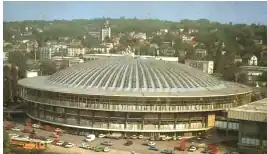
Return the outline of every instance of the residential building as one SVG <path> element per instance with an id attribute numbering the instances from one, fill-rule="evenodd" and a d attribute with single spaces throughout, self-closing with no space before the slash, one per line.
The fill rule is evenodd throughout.
<path id="1" fill-rule="evenodd" d="M 234 63 L 242 63 L 242 58 L 238 55 L 239 56 L 235 56 L 234 61 Z"/>
<path id="2" fill-rule="evenodd" d="M 27 78 L 31 77 L 35 77 L 38 76 L 38 75 L 40 71 L 41 70 L 27 70 L 26 72 L 26 76 Z"/>
<path id="3" fill-rule="evenodd" d="M 91 47 L 89 50 L 90 53 L 109 53 L 109 51 L 111 48 L 106 47 L 108 46 L 102 45 L 98 45 Z"/>
<path id="4" fill-rule="evenodd" d="M 248 65 L 251 66 L 257 66 L 258 64 L 258 58 L 254 55 L 250 57 L 248 61 Z"/>
<path id="5" fill-rule="evenodd" d="M 54 58 L 53 56 L 51 60 L 55 63 L 57 69 L 58 69 L 63 65 L 67 67 L 70 67 L 77 64 L 85 62 L 83 61 L 85 60 L 78 58 L 80 57 L 65 57 L 55 56 Z"/>
<path id="6" fill-rule="evenodd" d="M 196 53 L 197 58 L 201 59 L 205 57 L 206 55 L 207 57 L 207 50 L 203 49 L 196 49 L 195 53 Z"/>
<path id="7" fill-rule="evenodd" d="M 185 60 L 185 64 L 189 65 L 188 66 L 196 68 L 203 71 L 204 73 L 213 74 L 214 67 L 214 63 L 213 61 L 209 61 L 195 60 Z"/>
<path id="8" fill-rule="evenodd" d="M 101 32 L 97 31 L 99 32 L 91 31 L 87 33 L 89 34 L 87 35 L 89 35 L 95 38 L 99 39 L 100 37 Z"/>
<path id="9" fill-rule="evenodd" d="M 77 46 L 71 45 L 69 47 L 68 45 L 67 51 L 67 55 L 71 57 L 82 55 L 83 55 L 89 50 L 87 48 L 80 46 L 79 46 L 75 45 Z"/>
<path id="10" fill-rule="evenodd" d="M 253 66 L 241 66 L 240 69 L 240 73 L 243 73 L 247 75 L 248 81 L 246 82 L 251 83 L 256 83 L 258 81 L 260 74 L 261 76 L 263 72 L 266 71 L 267 71 L 267 67 Z"/>
<path id="11" fill-rule="evenodd" d="M 262 154 L 267 153 L 267 120 L 266 122 L 267 114 L 267 98 L 254 102 L 246 105 L 245 105 L 230 109 L 228 112 L 228 118 L 237 120 L 239 121 L 238 138 L 238 147 L 240 151 L 244 152 L 244 154 Z"/>
<path id="12" fill-rule="evenodd" d="M 53 48 L 49 46 L 44 46 L 46 47 L 41 47 L 39 48 L 40 56 L 40 60 L 42 61 L 43 60 L 47 60 L 51 59 L 54 55 L 55 54 L 55 50 L 53 50 Z"/>
<path id="13" fill-rule="evenodd" d="M 187 41 L 191 41 L 195 38 L 192 36 L 183 35 L 182 37 L 182 41 L 185 41 L 183 42 Z"/>
<path id="14" fill-rule="evenodd" d="M 109 37 L 110 39 L 111 35 L 111 27 L 110 29 L 109 21 L 106 21 L 103 28 L 101 30 L 101 41 L 104 41 L 106 37 Z"/>

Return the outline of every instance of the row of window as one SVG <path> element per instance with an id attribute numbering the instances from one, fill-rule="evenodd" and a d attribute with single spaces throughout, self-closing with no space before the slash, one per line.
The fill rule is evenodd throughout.
<path id="1" fill-rule="evenodd" d="M 66 123 L 72 125 L 76 125 L 92 127 L 96 128 L 115 129 L 122 129 L 135 130 L 139 130 L 143 128 L 145 130 L 158 130 L 158 129 L 162 130 L 185 129 L 200 129 L 204 127 L 202 126 L 206 127 L 200 122 L 192 123 L 191 124 L 185 123 L 180 123 L 176 124 L 176 129 L 174 124 L 170 124 L 160 125 L 160 127 L 159 128 L 157 124 L 146 124 L 142 125 L 141 123 L 126 123 L 128 124 L 122 123 L 116 123 L 98 122 L 94 122 L 94 125 L 92 121 L 83 119 L 80 120 L 80 124 L 78 124 L 78 120 L 74 118 L 67 118 L 66 121 L 62 118 L 54 117 L 47 115 L 45 117 L 43 113 L 40 113 L 40 118 L 45 120 L 55 122 L 64 124 Z"/>
<path id="2" fill-rule="evenodd" d="M 213 103 L 215 104 L 208 104 L 198 105 L 190 104 L 186 106 L 182 106 L 160 105 L 162 106 L 156 105 L 143 105 L 139 104 L 139 105 L 118 104 L 105 104 L 97 103 L 91 104 L 75 102 L 70 102 L 64 101 L 64 102 L 47 99 L 45 99 L 41 101 L 37 101 L 41 104 L 43 104 L 66 107 L 70 108 L 91 109 L 109 110 L 112 111 L 124 111 L 133 112 L 141 111 L 162 112 L 172 112 L 181 111 L 179 112 L 186 111 L 197 111 L 216 110 L 220 110 L 230 108 L 231 108 L 235 105 L 233 103 L 225 104 Z M 64 112 L 64 108 L 57 111 L 60 112 Z M 28 98 L 30 100 L 36 101 L 36 99 Z"/>
<path id="3" fill-rule="evenodd" d="M 227 103 L 236 101 L 240 102 L 244 101 L 249 100 L 250 95 L 239 95 L 235 96 L 215 97 L 193 98 L 159 98 L 161 97 L 150 98 L 128 97 L 106 96 L 100 97 L 102 96 L 84 96 L 68 94 L 56 93 L 52 92 L 40 91 L 32 89 L 24 88 L 20 87 L 19 89 L 19 93 L 21 97 L 26 97 L 24 98 L 30 97 L 38 99 L 44 99 L 49 98 L 55 100 L 62 101 L 81 102 L 86 103 L 90 103 L 103 102 L 111 104 L 122 103 L 135 103 L 140 102 L 144 104 L 158 104 L 156 103 L 165 104 L 181 104 L 196 103 L 203 104 L 207 103 L 216 102 Z"/>

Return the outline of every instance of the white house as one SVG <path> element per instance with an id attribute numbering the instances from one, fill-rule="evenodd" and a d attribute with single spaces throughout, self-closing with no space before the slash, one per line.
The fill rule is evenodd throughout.
<path id="1" fill-rule="evenodd" d="M 83 47 L 75 46 L 69 46 L 67 49 L 68 56 L 72 57 L 77 56 L 81 55 L 80 54 L 84 55 L 87 51 L 88 49 Z"/>
<path id="2" fill-rule="evenodd" d="M 197 68 L 198 69 L 204 72 L 204 73 L 213 74 L 214 67 L 214 63 L 213 61 L 209 61 L 195 60 L 185 60 L 185 64 L 190 66 L 191 67 Z"/>
<path id="3" fill-rule="evenodd" d="M 248 65 L 251 66 L 257 66 L 258 62 L 258 60 L 256 56 L 254 55 L 248 59 Z"/>

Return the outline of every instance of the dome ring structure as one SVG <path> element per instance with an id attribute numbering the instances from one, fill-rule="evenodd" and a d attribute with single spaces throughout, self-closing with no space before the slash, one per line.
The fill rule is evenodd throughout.
<path id="1" fill-rule="evenodd" d="M 128 134 L 142 134 L 148 136 L 158 133 L 169 135 L 190 135 L 204 131 L 215 126 L 215 116 L 226 109 L 249 103 L 251 96 L 251 90 L 249 87 L 235 83 L 223 82 L 196 69 L 186 65 L 158 60 L 147 59 L 128 57 L 120 57 L 97 60 L 81 64 L 62 70 L 50 76 L 44 76 L 22 79 L 18 81 L 19 87 L 19 95 L 28 105 L 27 115 L 33 119 L 42 122 L 64 127 L 67 129 L 74 129 L 104 132 L 120 132 Z"/>

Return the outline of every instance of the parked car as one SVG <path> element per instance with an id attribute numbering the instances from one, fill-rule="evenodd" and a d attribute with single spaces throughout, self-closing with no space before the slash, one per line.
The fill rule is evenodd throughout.
<path id="1" fill-rule="evenodd" d="M 18 138 L 25 139 L 29 139 L 31 137 L 24 135 L 19 135 Z"/>
<path id="2" fill-rule="evenodd" d="M 98 137 L 100 138 L 104 138 L 106 136 L 103 134 L 99 134 Z"/>
<path id="3" fill-rule="evenodd" d="M 109 152 L 110 150 L 110 148 L 108 147 L 106 147 L 102 150 L 105 152 Z"/>
<path id="4" fill-rule="evenodd" d="M 193 152 L 197 150 L 197 147 L 195 146 L 190 146 L 188 150 L 189 152 Z"/>
<path id="5" fill-rule="evenodd" d="M 32 124 L 32 127 L 35 128 L 40 129 L 42 127 L 40 125 L 36 124 Z"/>
<path id="6" fill-rule="evenodd" d="M 133 142 L 129 140 L 130 141 L 128 141 L 123 145 L 127 146 L 131 146 L 133 143 Z"/>
<path id="7" fill-rule="evenodd" d="M 151 142 L 151 141 L 146 144 L 149 146 L 155 146 L 157 144 L 155 142 Z"/>
<path id="8" fill-rule="evenodd" d="M 59 128 L 57 128 L 53 131 L 56 132 L 61 132 L 63 131 Z"/>
<path id="9" fill-rule="evenodd" d="M 172 140 L 177 140 L 177 138 L 178 137 L 174 136 L 173 135 Z"/>
<path id="10" fill-rule="evenodd" d="M 182 137 L 181 136 L 177 136 L 177 138 L 175 139 L 182 140 Z"/>
<path id="11" fill-rule="evenodd" d="M 155 146 L 150 146 L 149 150 L 155 151 L 159 151 L 159 149 Z"/>
<path id="12" fill-rule="evenodd" d="M 10 130 L 14 131 L 21 131 L 20 127 L 15 127 Z"/>
<path id="13" fill-rule="evenodd" d="M 166 150 L 161 151 L 161 153 L 168 154 L 174 154 L 174 151 L 173 150 L 169 150 L 165 149 Z"/>
<path id="14" fill-rule="evenodd" d="M 139 139 L 143 139 L 145 137 L 143 135 L 139 135 L 138 137 Z"/>
<path id="15" fill-rule="evenodd" d="M 74 146 L 74 144 L 72 143 L 68 143 L 63 147 L 68 148 L 70 148 Z"/>
<path id="16" fill-rule="evenodd" d="M 105 141 L 100 144 L 107 146 L 112 146 L 112 142 L 110 141 Z"/>
<path id="17" fill-rule="evenodd" d="M 17 134 L 11 133 L 8 135 L 12 138 L 15 138 L 20 136 Z"/>
<path id="18" fill-rule="evenodd" d="M 65 141 L 57 141 L 56 144 L 58 146 L 62 146 L 64 142 Z"/>
<path id="19" fill-rule="evenodd" d="M 53 140 L 49 138 L 46 138 L 44 141 L 49 144 L 53 142 Z"/>
<path id="20" fill-rule="evenodd" d="M 133 139 L 137 139 L 138 138 L 137 135 L 132 135 L 131 138 Z"/>

